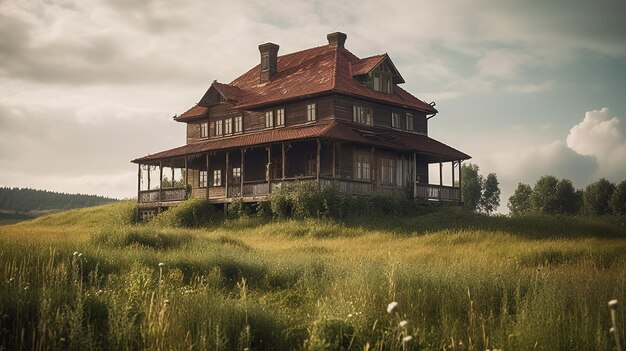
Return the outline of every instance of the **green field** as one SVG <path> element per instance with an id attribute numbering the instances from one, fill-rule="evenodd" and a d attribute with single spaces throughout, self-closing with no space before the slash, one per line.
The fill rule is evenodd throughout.
<path id="1" fill-rule="evenodd" d="M 626 302 L 626 229 L 623 218 L 530 217 L 522 218 L 488 217 L 449 209 L 407 218 L 398 216 L 355 218 L 342 222 L 323 219 L 273 221 L 268 219 L 246 218 L 216 223 L 204 229 L 169 228 L 160 224 L 131 225 L 133 203 L 123 202 L 98 207 L 67 211 L 0 228 L 0 350 L 39 349 L 142 349 L 180 350 L 309 349 L 402 350 L 402 337 L 413 336 L 404 346 L 413 350 L 614 350 L 607 302 L 614 297 L 620 301 L 619 320 L 622 336 L 626 323 L 621 303 Z M 398 316 L 389 315 L 385 310 L 390 302 L 398 301 Z M 398 320 L 408 320 L 406 328 L 398 327 Z"/>

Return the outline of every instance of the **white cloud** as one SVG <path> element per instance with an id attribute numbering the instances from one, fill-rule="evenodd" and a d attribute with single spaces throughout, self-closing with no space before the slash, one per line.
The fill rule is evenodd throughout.
<path id="1" fill-rule="evenodd" d="M 567 138 L 567 143 L 568 147 L 582 155 L 592 156 L 596 158 L 600 166 L 599 175 L 609 177 L 626 174 L 626 133 L 624 133 L 625 127 L 620 122 L 619 117 L 613 116 L 609 109 L 605 107 L 604 108 L 587 112 L 582 122 L 572 127 Z"/>
<path id="2" fill-rule="evenodd" d="M 536 84 L 512 84 L 505 86 L 505 91 L 513 93 L 526 94 L 533 94 L 543 92 L 550 90 L 553 86 L 553 82 L 547 81 L 542 83 Z"/>

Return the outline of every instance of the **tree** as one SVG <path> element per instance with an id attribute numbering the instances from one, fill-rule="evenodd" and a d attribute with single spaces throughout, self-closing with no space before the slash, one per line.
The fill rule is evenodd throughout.
<path id="1" fill-rule="evenodd" d="M 500 203 L 500 192 L 499 183 L 497 177 L 495 173 L 489 173 L 483 184 L 482 188 L 482 195 L 480 201 L 480 209 L 486 213 L 490 214 L 495 211 L 498 207 Z"/>
<path id="2" fill-rule="evenodd" d="M 510 197 L 507 205 L 510 211 L 512 216 L 518 216 L 530 214 L 532 210 L 532 203 L 531 201 L 532 189 L 528 184 L 519 183 L 513 195 Z"/>
<path id="3" fill-rule="evenodd" d="M 617 186 L 610 199 L 609 204 L 613 214 L 620 215 L 626 215 L 626 179 Z"/>
<path id="4" fill-rule="evenodd" d="M 557 194 L 557 190 L 558 180 L 553 176 L 546 175 L 540 178 L 536 183 L 533 189 L 531 199 L 533 210 L 542 214 L 556 214 L 559 208 Z"/>
<path id="5" fill-rule="evenodd" d="M 469 163 L 467 164 L 463 164 L 461 169 L 462 191 L 462 199 L 464 208 L 471 211 L 476 211 L 480 203 L 482 192 L 483 177 L 478 173 L 479 169 L 478 165 Z"/>
<path id="6" fill-rule="evenodd" d="M 575 214 L 579 212 L 581 205 L 580 193 L 577 193 L 571 181 L 567 179 L 563 179 L 557 182 L 556 189 L 556 214 Z"/>
<path id="7" fill-rule="evenodd" d="M 615 190 L 615 185 L 603 178 L 591 184 L 586 187 L 583 193 L 583 210 L 585 214 L 593 216 L 603 215 L 610 213 L 609 202 Z"/>

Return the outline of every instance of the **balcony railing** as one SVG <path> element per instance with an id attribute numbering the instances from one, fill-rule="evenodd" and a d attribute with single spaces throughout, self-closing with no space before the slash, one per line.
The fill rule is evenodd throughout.
<path id="1" fill-rule="evenodd" d="M 139 202 L 142 203 L 160 202 L 179 201 L 186 199 L 186 192 L 184 187 L 179 187 L 175 188 L 169 188 L 149 190 L 139 191 Z"/>
<path id="2" fill-rule="evenodd" d="M 437 185 L 425 184 L 416 183 L 414 197 L 429 200 L 461 202 L 460 188 L 456 187 L 444 186 Z"/>

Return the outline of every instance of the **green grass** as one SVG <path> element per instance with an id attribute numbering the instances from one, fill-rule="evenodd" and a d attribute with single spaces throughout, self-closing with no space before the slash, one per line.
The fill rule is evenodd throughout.
<path id="1" fill-rule="evenodd" d="M 626 303 L 626 232 L 621 218 L 599 219 L 534 217 L 522 218 L 486 217 L 449 209 L 410 218 L 391 216 L 354 218 L 341 222 L 318 219 L 272 221 L 253 217 L 214 223 L 199 229 L 166 227 L 164 220 L 142 225 L 132 225 L 132 203 L 127 202 L 59 213 L 0 228 L 0 349 L 260 349 L 346 349 L 401 350 L 403 331 L 397 325 L 397 319 L 385 312 L 388 302 L 398 301 L 400 318 L 410 321 L 406 332 L 413 336 L 407 348 L 417 350 L 536 350 L 609 350 L 613 347 L 607 303 L 612 297 Z M 621 310 L 619 316 L 622 335 L 626 320 Z"/>

